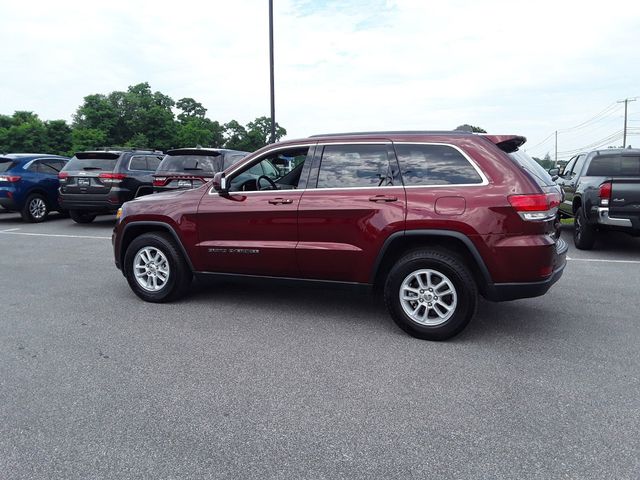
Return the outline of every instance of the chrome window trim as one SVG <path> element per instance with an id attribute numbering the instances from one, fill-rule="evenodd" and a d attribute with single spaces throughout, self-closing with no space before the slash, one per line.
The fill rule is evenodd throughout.
<path id="1" fill-rule="evenodd" d="M 402 141 L 398 142 L 392 142 L 396 145 L 430 145 L 451 147 L 460 153 L 472 166 L 481 178 L 481 182 L 477 183 L 455 184 L 454 183 L 448 184 L 426 185 L 404 185 L 404 187 L 412 189 L 417 188 L 433 188 L 456 187 L 485 186 L 489 184 L 489 181 L 487 177 L 474 160 L 458 146 L 449 143 L 439 142 L 429 142 L 407 141 Z M 400 168 L 401 174 L 402 176 L 402 168 Z"/>

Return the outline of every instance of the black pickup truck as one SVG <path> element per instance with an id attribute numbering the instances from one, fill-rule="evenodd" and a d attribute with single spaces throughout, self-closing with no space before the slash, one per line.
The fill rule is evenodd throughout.
<path id="1" fill-rule="evenodd" d="M 573 217 L 575 226 L 574 233 L 574 241 L 577 248 L 587 250 L 593 248 L 598 231 L 615 230 L 623 231 L 635 236 L 640 236 L 640 149 L 606 149 L 582 153 L 572 158 L 560 172 L 552 168 L 549 173 L 558 176 L 556 181 L 564 191 L 564 200 L 560 206 L 560 214 L 565 217 Z"/>

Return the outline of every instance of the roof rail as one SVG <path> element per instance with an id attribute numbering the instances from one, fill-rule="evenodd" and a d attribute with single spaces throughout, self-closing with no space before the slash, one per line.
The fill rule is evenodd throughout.
<path id="1" fill-rule="evenodd" d="M 454 134 L 469 135 L 471 132 L 448 130 L 407 130 L 405 131 L 373 131 L 351 132 L 320 134 L 311 135 L 309 138 L 322 137 L 347 136 L 360 136 L 383 135 L 423 135 Z"/>
<path id="2" fill-rule="evenodd" d="M 146 147 L 126 146 L 104 146 L 100 147 L 96 147 L 95 151 L 143 151 L 157 153 L 164 153 L 160 150 L 154 149 Z"/>

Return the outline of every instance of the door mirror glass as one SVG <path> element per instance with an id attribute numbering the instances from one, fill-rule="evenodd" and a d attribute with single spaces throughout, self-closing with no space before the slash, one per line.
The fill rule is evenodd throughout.
<path id="1" fill-rule="evenodd" d="M 560 171 L 559 168 L 550 168 L 548 171 L 549 175 L 553 176 L 551 177 L 556 177 L 558 176 Z"/>
<path id="2" fill-rule="evenodd" d="M 221 193 L 225 193 L 228 191 L 227 180 L 225 176 L 224 172 L 219 172 L 214 175 L 213 182 L 213 189 Z"/>

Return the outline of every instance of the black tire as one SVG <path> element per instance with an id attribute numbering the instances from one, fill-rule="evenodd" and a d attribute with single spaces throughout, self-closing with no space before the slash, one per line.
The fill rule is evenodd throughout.
<path id="1" fill-rule="evenodd" d="M 575 215 L 574 222 L 574 243 L 577 248 L 583 250 L 591 250 L 594 246 L 596 239 L 596 230 L 593 226 L 589 224 L 585 214 L 583 208 L 579 207 Z"/>
<path id="2" fill-rule="evenodd" d="M 45 220 L 49 212 L 49 207 L 44 196 L 35 193 L 28 196 L 24 206 L 21 211 L 21 215 L 24 221 L 32 223 L 39 223 Z"/>
<path id="3" fill-rule="evenodd" d="M 188 265 L 173 238 L 167 234 L 158 232 L 153 232 L 140 235 L 131 242 L 126 251 L 123 264 L 125 275 L 130 286 L 136 295 L 147 302 L 160 303 L 169 302 L 178 299 L 186 294 L 192 282 L 193 275 Z M 149 291 L 143 287 L 136 278 L 134 268 L 134 261 L 138 253 L 145 248 L 160 252 L 165 257 L 168 264 L 168 278 L 157 291 Z M 144 276 L 141 281 L 145 281 L 149 276 Z M 157 265 L 163 265 L 160 261 Z"/>
<path id="4" fill-rule="evenodd" d="M 477 286 L 469 269 L 459 257 L 444 249 L 422 249 L 409 252 L 395 263 L 387 277 L 384 290 L 385 303 L 395 323 L 408 334 L 420 339 L 442 341 L 450 338 L 461 332 L 468 324 L 475 313 L 478 299 Z M 420 307 L 417 300 L 405 302 L 400 299 L 401 289 L 404 282 L 419 271 L 430 271 L 429 275 L 434 281 L 445 280 L 452 286 L 454 294 L 435 296 L 439 292 L 445 293 L 448 286 L 436 288 L 430 294 L 425 283 L 423 291 L 416 282 L 415 294 L 424 297 Z M 421 324 L 410 317 L 403 307 L 403 303 L 408 308 L 418 307 L 418 313 L 426 317 Z M 446 312 L 440 304 L 445 304 L 452 308 L 451 313 L 446 313 L 444 321 L 436 310 Z M 434 307 L 427 308 L 427 304 Z M 424 272 L 421 278 L 425 279 Z"/>
<path id="5" fill-rule="evenodd" d="M 70 210 L 69 215 L 75 223 L 83 224 L 87 224 L 93 222 L 97 215 L 93 213 L 89 212 L 74 210 Z"/>

